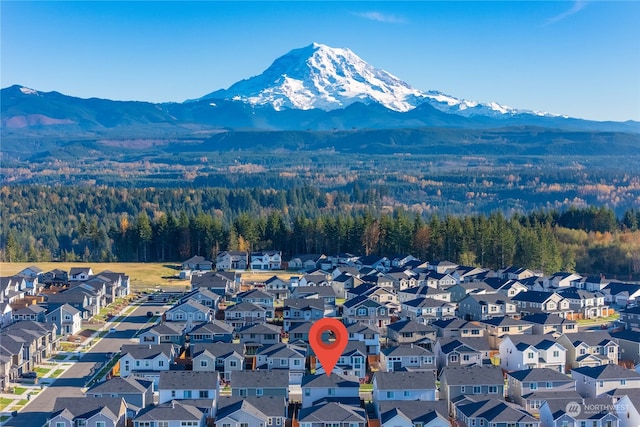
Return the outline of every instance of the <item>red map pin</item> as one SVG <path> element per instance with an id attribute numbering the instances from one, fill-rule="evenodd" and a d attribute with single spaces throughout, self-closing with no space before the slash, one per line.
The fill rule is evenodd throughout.
<path id="1" fill-rule="evenodd" d="M 313 324 L 310 329 L 309 336 L 309 341 L 312 348 L 324 369 L 327 376 L 329 377 L 346 346 L 348 341 L 348 333 L 346 328 L 343 323 L 336 319 L 330 318 L 323 318 Z M 336 341 L 325 342 L 322 338 L 323 332 L 332 332 Z"/>

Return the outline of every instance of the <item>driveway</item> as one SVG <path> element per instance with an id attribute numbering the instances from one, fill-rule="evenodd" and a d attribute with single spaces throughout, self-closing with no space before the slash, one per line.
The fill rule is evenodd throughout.
<path id="1" fill-rule="evenodd" d="M 144 328 L 150 319 L 146 315 L 147 311 L 164 310 L 159 303 L 153 304 L 147 302 L 137 307 L 120 322 L 105 325 L 106 331 L 111 327 L 117 328 L 115 332 L 107 334 L 85 353 L 81 353 L 81 359 L 77 361 L 53 383 L 45 388 L 38 394 L 33 396 L 30 401 L 16 416 L 5 422 L 4 426 L 17 427 L 36 427 L 43 426 L 53 410 L 57 397 L 84 397 L 82 389 L 93 376 L 98 373 L 108 360 L 108 354 L 119 352 L 122 345 L 138 342 L 132 338 L 138 330 Z"/>

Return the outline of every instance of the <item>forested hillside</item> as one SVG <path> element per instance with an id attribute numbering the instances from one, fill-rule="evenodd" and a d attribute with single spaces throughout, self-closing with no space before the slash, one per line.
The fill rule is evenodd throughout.
<path id="1" fill-rule="evenodd" d="M 372 190 L 349 193 L 325 193 L 311 186 L 285 190 L 207 188 L 203 189 L 121 189 L 102 187 L 58 187 L 16 186 L 2 188 L 0 192 L 1 238 L 2 259 L 9 261 L 46 261 L 54 259 L 69 261 L 179 261 L 196 254 L 212 257 L 220 250 L 230 249 L 251 250 L 274 249 L 281 250 L 285 259 L 297 253 L 339 253 L 394 255 L 398 253 L 409 253 L 426 260 L 446 259 L 463 264 L 499 268 L 513 264 L 546 271 L 574 270 L 584 274 L 603 273 L 627 278 L 640 272 L 640 212 L 630 209 L 619 220 L 609 208 L 572 208 L 563 212 L 549 211 L 506 217 L 502 214 L 455 216 L 425 216 L 397 208 L 392 211 L 384 211 L 377 202 L 381 196 Z"/>

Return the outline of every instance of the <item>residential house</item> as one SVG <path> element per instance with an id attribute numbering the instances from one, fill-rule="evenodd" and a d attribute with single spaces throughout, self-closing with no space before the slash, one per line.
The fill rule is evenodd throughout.
<path id="1" fill-rule="evenodd" d="M 122 397 L 103 397 L 99 398 L 73 397 L 57 397 L 48 420 L 48 425 L 54 427 L 74 427 L 78 426 L 95 427 L 124 427 L 127 419 L 126 412 L 127 405 Z"/>
<path id="2" fill-rule="evenodd" d="M 288 334 L 289 342 L 293 344 L 300 345 L 309 346 L 309 332 L 314 322 L 308 322 L 298 323 L 290 329 Z"/>
<path id="3" fill-rule="evenodd" d="M 164 317 L 167 322 L 186 322 L 191 325 L 194 323 L 209 322 L 213 320 L 215 312 L 213 308 L 205 306 L 194 300 L 190 300 L 172 307 L 166 311 Z"/>
<path id="4" fill-rule="evenodd" d="M 158 403 L 161 404 L 175 400 L 200 400 L 204 399 L 203 405 L 211 409 L 210 416 L 215 416 L 220 385 L 218 372 L 202 371 L 191 371 L 181 370 L 179 371 L 164 371 L 160 372 L 158 387 Z"/>
<path id="5" fill-rule="evenodd" d="M 217 342 L 222 342 L 231 343 L 234 335 L 234 330 L 233 326 L 223 321 L 215 320 L 209 323 L 203 323 L 195 326 L 189 334 L 189 339 L 192 344 L 196 343 Z"/>
<path id="6" fill-rule="evenodd" d="M 459 266 L 458 264 L 445 260 L 441 261 L 434 261 L 427 266 L 428 270 L 434 271 L 440 274 L 443 274 L 455 271 Z"/>
<path id="7" fill-rule="evenodd" d="M 224 312 L 225 320 L 233 326 L 236 331 L 248 325 L 262 323 L 266 322 L 266 314 L 267 310 L 264 308 L 248 302 L 242 302 L 226 308 Z"/>
<path id="8" fill-rule="evenodd" d="M 517 304 L 519 312 L 523 315 L 541 313 L 553 313 L 565 318 L 571 315 L 572 311 L 571 310 L 569 301 L 556 292 L 532 291 L 522 292 L 513 297 L 513 302 Z"/>
<path id="9" fill-rule="evenodd" d="M 598 366 L 611 363 L 618 364 L 618 358 L 619 346 L 607 331 L 586 331 L 577 333 L 563 334 L 557 339 L 558 343 L 567 349 L 566 358 L 567 356 L 567 367 L 574 368 L 585 366 Z"/>
<path id="10" fill-rule="evenodd" d="M 269 371 L 234 371 L 231 375 L 231 388 L 232 396 L 246 397 L 265 396 L 282 396 L 288 402 L 289 392 L 289 373 L 285 370 L 273 370 Z"/>
<path id="11" fill-rule="evenodd" d="M 629 330 L 624 330 L 616 332 L 612 332 L 611 336 L 618 346 L 619 352 L 619 360 L 631 361 L 635 364 L 640 363 L 640 332 Z"/>
<path id="12" fill-rule="evenodd" d="M 517 280 L 500 278 L 501 277 L 493 277 L 484 279 L 483 283 L 485 283 L 491 287 L 495 292 L 500 293 L 507 296 L 507 297 L 511 298 L 519 293 L 528 291 L 528 288 L 521 283 Z"/>
<path id="13" fill-rule="evenodd" d="M 245 427 L 266 427 L 264 426 L 280 427 L 284 426 L 287 419 L 286 408 L 286 403 L 284 397 L 280 396 L 244 397 L 234 397 L 232 396 L 219 399 L 219 409 L 216 416 L 216 425 L 222 427 L 240 426 Z"/>
<path id="14" fill-rule="evenodd" d="M 298 415 L 299 427 L 318 427 L 322 426 L 345 427 L 367 427 L 366 411 L 358 406 L 345 404 L 338 400 L 313 406 L 303 406 Z"/>
<path id="15" fill-rule="evenodd" d="M 606 287 L 611 281 L 605 278 L 604 275 L 596 275 L 579 279 L 573 283 L 573 286 L 579 289 L 586 289 L 587 291 L 594 292 L 600 291 Z"/>
<path id="16" fill-rule="evenodd" d="M 640 388 L 640 374 L 632 370 L 623 368 L 617 365 L 609 364 L 599 366 L 575 368 L 571 370 L 571 377 L 576 380 L 576 389 L 584 398 L 595 398 L 614 389 Z"/>
<path id="17" fill-rule="evenodd" d="M 374 255 L 360 256 L 356 262 L 356 267 L 360 270 L 364 268 L 370 268 L 380 272 L 385 272 L 389 270 L 391 266 L 391 261 L 387 257 Z"/>
<path id="18" fill-rule="evenodd" d="M 380 370 L 383 372 L 408 371 L 435 371 L 436 367 L 436 358 L 432 352 L 422 347 L 412 344 L 404 345 L 387 347 L 381 350 L 380 355 Z"/>
<path id="19" fill-rule="evenodd" d="M 54 269 L 43 274 L 42 279 L 42 283 L 49 286 L 60 286 L 69 283 L 68 272 L 60 269 Z"/>
<path id="20" fill-rule="evenodd" d="M 378 355 L 380 352 L 380 333 L 368 326 L 358 322 L 355 323 L 347 324 L 346 327 L 348 334 L 349 341 L 356 341 L 363 342 L 365 345 L 367 355 Z M 290 334 L 290 339 L 292 338 Z"/>
<path id="21" fill-rule="evenodd" d="M 438 369 L 448 366 L 479 366 L 491 364 L 490 358 L 491 356 L 491 348 L 487 337 L 451 337 L 449 338 L 438 338 L 434 348 Z"/>
<path id="22" fill-rule="evenodd" d="M 361 285 L 363 281 L 357 277 L 347 273 L 345 273 L 331 279 L 329 282 L 330 285 L 334 290 L 336 294 L 337 298 L 345 298 L 348 291 Z"/>
<path id="23" fill-rule="evenodd" d="M 345 301 L 343 308 L 343 318 L 347 324 L 348 323 L 360 322 L 371 327 L 371 328 L 381 332 L 389 325 L 390 319 L 387 308 L 383 305 L 370 299 L 365 296 L 360 296 L 355 298 Z"/>
<path id="24" fill-rule="evenodd" d="M 470 294 L 497 294 L 498 292 L 489 285 L 483 281 L 471 281 L 457 284 L 446 289 L 446 291 L 450 294 L 451 302 L 459 303 L 463 299 Z"/>
<path id="25" fill-rule="evenodd" d="M 408 263 L 416 261 L 420 261 L 419 259 L 409 254 L 397 254 L 391 257 L 390 258 L 392 267 L 400 268 L 404 267 Z"/>
<path id="26" fill-rule="evenodd" d="M 281 251 L 276 251 L 273 250 L 269 251 L 252 252 L 250 256 L 250 268 L 253 270 L 280 270 L 282 267 L 282 255 Z"/>
<path id="27" fill-rule="evenodd" d="M 418 287 L 418 283 L 417 274 L 410 270 L 402 269 L 398 271 L 393 271 L 391 270 L 385 275 L 392 280 L 392 286 L 394 292 L 399 292 L 413 288 Z"/>
<path id="28" fill-rule="evenodd" d="M 291 344 L 279 343 L 270 346 L 266 346 L 258 349 L 256 353 L 256 359 L 255 363 L 258 370 L 283 370 L 289 373 L 289 384 L 300 384 L 305 371 L 306 349 Z"/>
<path id="29" fill-rule="evenodd" d="M 265 291 L 272 295 L 276 300 L 280 301 L 284 300 L 290 296 L 288 285 L 285 281 L 276 276 L 272 276 L 264 282 Z"/>
<path id="30" fill-rule="evenodd" d="M 619 419 L 614 410 L 614 406 L 609 399 L 604 398 L 602 399 L 581 399 L 572 401 L 564 400 L 551 400 L 544 402 L 540 409 L 540 421 L 542 427 L 561 427 L 565 426 L 584 427 L 619 427 Z"/>
<path id="31" fill-rule="evenodd" d="M 12 319 L 13 323 L 26 320 L 41 322 L 45 322 L 45 317 L 46 309 L 36 304 L 32 304 L 12 312 Z"/>
<path id="32" fill-rule="evenodd" d="M 640 300 L 640 284 L 635 284 L 616 282 L 611 282 L 602 289 L 602 292 L 605 296 L 605 302 L 610 305 L 623 309 L 629 306 L 637 305 Z"/>
<path id="33" fill-rule="evenodd" d="M 320 299 L 287 298 L 284 303 L 283 314 L 283 329 L 288 332 L 292 327 L 304 322 L 311 321 L 313 322 L 325 317 L 325 307 L 324 300 Z"/>
<path id="34" fill-rule="evenodd" d="M 266 310 L 265 315 L 267 319 L 272 319 L 274 316 L 274 301 L 275 297 L 271 294 L 257 289 L 253 289 L 248 291 L 242 292 L 236 295 L 236 300 L 238 303 L 247 302 L 261 307 Z"/>
<path id="35" fill-rule="evenodd" d="M 456 305 L 448 302 L 432 298 L 424 298 L 421 297 L 401 303 L 402 316 L 410 319 L 414 319 L 421 323 L 429 323 L 436 320 L 447 319 L 456 317 Z"/>
<path id="36" fill-rule="evenodd" d="M 640 305 L 638 306 L 630 307 L 620 311 L 620 315 L 619 322 L 624 325 L 625 329 L 640 332 Z"/>
<path id="37" fill-rule="evenodd" d="M 516 405 L 511 404 L 499 398 L 480 398 L 468 397 L 455 403 L 455 416 L 459 423 L 464 427 L 483 426 L 540 427 L 540 421 Z"/>
<path id="38" fill-rule="evenodd" d="M 63 336 L 74 335 L 80 332 L 82 328 L 82 320 L 81 311 L 74 307 L 68 304 L 62 304 L 45 315 L 46 322 L 55 324 L 59 335 Z"/>
<path id="39" fill-rule="evenodd" d="M 389 342 L 394 345 L 413 343 L 426 339 L 433 341 L 435 341 L 436 335 L 436 331 L 432 326 L 409 319 L 393 322 L 387 326 L 387 337 Z"/>
<path id="40" fill-rule="evenodd" d="M 448 319 L 438 320 L 431 322 L 431 326 L 436 330 L 436 337 L 483 337 L 485 329 L 475 322 L 466 321 L 458 318 Z"/>
<path id="41" fill-rule="evenodd" d="M 360 399 L 359 396 L 359 382 L 357 377 L 339 375 L 334 372 L 329 375 L 323 374 L 309 375 L 305 375 L 302 379 L 301 385 L 302 389 L 302 408 L 309 408 L 318 404 L 323 401 L 338 401 L 347 404 L 355 404 L 359 406 Z"/>
<path id="42" fill-rule="evenodd" d="M 565 372 L 566 362 L 566 354 L 567 350 L 563 346 L 556 342 L 554 337 L 549 335 L 506 335 L 499 346 L 499 350 L 501 367 L 507 371 L 521 370 L 535 368 L 542 368 L 544 367 L 556 370 L 560 372 Z"/>
<path id="43" fill-rule="evenodd" d="M 556 393 L 560 395 L 564 392 L 572 392 L 572 394 L 567 394 L 566 397 L 571 398 L 577 394 L 576 389 L 576 381 L 563 373 L 547 368 L 535 368 L 511 372 L 507 374 L 508 388 L 507 386 L 508 396 L 511 401 L 517 403 L 532 413 L 538 412 L 542 402 L 542 393 Z"/>
<path id="44" fill-rule="evenodd" d="M 201 275 L 193 275 L 191 278 L 191 286 L 193 290 L 206 289 L 222 298 L 232 298 L 236 291 L 235 273 L 231 272 L 228 276 L 226 272 L 214 271 L 208 272 Z"/>
<path id="45" fill-rule="evenodd" d="M 65 292 L 67 291 L 48 295 L 46 299 L 49 313 L 66 304 L 71 306 L 80 312 L 83 320 L 87 320 L 95 314 L 97 313 L 96 306 L 91 305 L 89 296 L 81 292 Z"/>
<path id="46" fill-rule="evenodd" d="M 232 372 L 244 370 L 245 355 L 245 348 L 243 344 L 236 344 L 221 342 L 213 343 L 199 343 L 190 345 L 190 352 L 192 360 L 192 371 L 212 372 L 216 371 L 220 372 L 221 377 L 226 381 L 230 381 Z"/>
<path id="47" fill-rule="evenodd" d="M 222 297 L 206 288 L 196 288 L 181 298 L 178 302 L 183 303 L 189 300 L 193 300 L 197 302 L 202 305 L 211 309 L 215 312 Z"/>
<path id="48" fill-rule="evenodd" d="M 376 409 L 382 427 L 413 427 L 417 426 L 428 427 L 450 427 L 451 423 L 449 420 L 448 411 L 446 402 L 438 401 L 433 402 L 415 401 L 380 401 Z"/>
<path id="49" fill-rule="evenodd" d="M 318 271 L 314 272 L 311 272 L 300 277 L 296 286 L 294 287 L 307 286 L 330 286 L 328 277 L 326 273 L 322 271 Z"/>
<path id="50" fill-rule="evenodd" d="M 543 285 L 545 289 L 553 288 L 558 289 L 565 288 L 574 287 L 574 282 L 579 281 L 583 279 L 580 275 L 574 273 L 566 272 L 556 272 L 550 276 L 543 278 Z"/>
<path id="51" fill-rule="evenodd" d="M 31 295 L 35 295 L 39 290 L 43 286 L 41 282 L 43 277 L 43 270 L 36 266 L 32 265 L 22 270 L 15 275 L 18 277 L 24 278 L 26 285 L 27 293 Z"/>
<path id="52" fill-rule="evenodd" d="M 437 393 L 435 373 L 431 371 L 423 372 L 408 372 L 375 372 L 373 379 L 373 402 L 377 405 L 380 401 L 397 400 L 424 401 L 433 401 L 437 400 Z"/>
<path id="53" fill-rule="evenodd" d="M 291 293 L 291 297 L 295 299 L 322 299 L 325 305 L 325 308 L 330 307 L 335 307 L 336 303 L 336 293 L 332 286 L 299 286 Z"/>
<path id="54" fill-rule="evenodd" d="M 140 344 L 174 344 L 181 347 L 185 344 L 185 339 L 187 332 L 187 324 L 183 322 L 164 322 L 150 326 L 139 334 L 138 338 Z"/>
<path id="55" fill-rule="evenodd" d="M 239 329 L 238 334 L 241 343 L 250 343 L 268 345 L 280 343 L 282 328 L 276 325 L 264 323 L 258 324 L 251 324 Z"/>
<path id="56" fill-rule="evenodd" d="M 205 427 L 208 416 L 207 412 L 209 408 L 205 408 L 202 404 L 198 405 L 197 402 L 192 400 L 172 400 L 168 402 L 147 408 L 140 413 L 133 421 L 133 427 L 139 427 L 164 426 L 173 427 L 184 426 Z"/>
<path id="57" fill-rule="evenodd" d="M 57 331 L 57 327 L 52 324 L 29 321 L 23 321 L 3 327 L 0 331 L 0 355 L 3 361 L 0 366 L 3 370 L 0 374 L 5 382 L 3 387 L 7 387 L 7 381 L 16 381 L 23 373 L 34 370 L 36 366 L 42 364 L 46 358 L 50 357 L 57 342 L 56 337 Z"/>
<path id="58" fill-rule="evenodd" d="M 474 322 L 484 327 L 486 334 L 485 334 L 489 339 L 490 344 L 493 348 L 497 349 L 500 343 L 505 335 L 514 335 L 531 334 L 533 325 L 526 321 L 508 316 L 501 316 L 488 319 Z"/>
<path id="59" fill-rule="evenodd" d="M 153 382 L 140 378 L 130 376 L 126 378 L 118 377 L 114 377 L 102 382 L 100 382 L 89 388 L 85 394 L 86 397 L 100 398 L 105 397 L 117 397 L 125 400 L 127 407 L 127 419 L 133 419 L 141 409 L 148 407 L 154 404 L 153 394 L 154 390 L 153 386 Z"/>
<path id="60" fill-rule="evenodd" d="M 458 283 L 454 277 L 449 274 L 445 273 L 440 273 L 436 271 L 429 271 L 423 279 L 425 284 L 430 287 L 441 289 L 447 289 L 454 286 Z"/>
<path id="61" fill-rule="evenodd" d="M 446 400 L 452 409 L 451 403 L 458 400 L 461 396 L 472 395 L 491 395 L 498 399 L 503 399 L 505 392 L 505 384 L 503 374 L 501 368 L 496 366 L 471 366 L 467 367 L 455 366 L 450 366 L 442 369 L 439 377 L 440 383 L 440 400 Z"/>
<path id="62" fill-rule="evenodd" d="M 605 305 L 605 296 L 600 292 L 595 293 L 574 288 L 569 288 L 558 291 L 559 294 L 569 302 L 569 306 L 572 313 L 579 318 L 588 319 L 603 317 L 607 317 L 609 314 L 609 307 Z"/>
<path id="63" fill-rule="evenodd" d="M 297 254 L 290 259 L 288 263 L 288 269 L 298 271 L 307 271 L 318 267 L 318 263 L 322 260 L 326 259 L 326 256 L 323 254 Z"/>
<path id="64" fill-rule="evenodd" d="M 94 274 L 90 267 L 72 267 L 69 272 L 68 276 L 69 282 L 73 282 L 84 281 Z"/>
<path id="65" fill-rule="evenodd" d="M 526 321 L 532 324 L 532 333 L 536 335 L 541 335 L 557 333 L 558 334 L 578 332 L 577 323 L 573 320 L 568 319 L 552 313 L 537 313 L 526 315 L 521 317 L 521 320 Z"/>
<path id="66" fill-rule="evenodd" d="M 248 260 L 248 256 L 247 252 L 241 251 L 222 251 L 217 254 L 216 259 L 216 268 L 219 270 L 246 270 L 249 264 Z"/>
<path id="67" fill-rule="evenodd" d="M 640 391 L 638 390 L 633 391 L 629 390 L 627 395 L 623 396 L 616 404 L 616 414 L 620 420 L 619 427 L 636 427 L 640 425 Z"/>
<path id="68" fill-rule="evenodd" d="M 209 271 L 213 269 L 213 262 L 208 260 L 201 256 L 196 255 L 181 263 L 181 270 L 186 270 Z"/>
<path id="69" fill-rule="evenodd" d="M 159 371 L 168 371 L 174 363 L 175 358 L 179 355 L 179 347 L 173 344 L 142 345 L 138 344 L 129 344 L 121 346 L 121 357 L 119 361 L 120 373 L 121 377 L 125 377 L 134 374 L 147 378 L 152 379 L 156 385 L 159 378 Z"/>
<path id="70" fill-rule="evenodd" d="M 458 317 L 468 320 L 484 320 L 489 318 L 509 315 L 514 316 L 517 312 L 516 305 L 511 299 L 504 295 L 499 293 L 493 294 L 469 294 L 460 301 L 458 305 Z"/>
<path id="71" fill-rule="evenodd" d="M 520 267 L 514 266 L 510 266 L 501 272 L 501 278 L 506 279 L 521 280 L 536 276 L 534 272 L 528 269 Z"/>
<path id="72" fill-rule="evenodd" d="M 451 294 L 447 288 L 447 290 L 435 288 L 426 285 L 417 286 L 408 288 L 398 292 L 397 295 L 398 302 L 402 303 L 408 301 L 418 298 L 430 298 L 446 302 L 451 302 Z"/>
<path id="73" fill-rule="evenodd" d="M 367 356 L 365 344 L 363 342 L 353 341 L 348 341 L 348 342 L 345 348 L 342 352 L 332 372 L 347 376 L 351 376 L 356 377 L 363 381 L 366 377 L 367 367 Z M 320 359 L 317 359 L 316 364 L 316 374 L 325 373 L 327 372 L 324 368 Z"/>

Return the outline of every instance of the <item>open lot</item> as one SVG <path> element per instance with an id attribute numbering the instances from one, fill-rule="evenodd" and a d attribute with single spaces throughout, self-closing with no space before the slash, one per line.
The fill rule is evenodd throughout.
<path id="1" fill-rule="evenodd" d="M 178 290 L 183 291 L 185 286 L 189 286 L 189 281 L 176 279 L 179 273 L 179 265 L 167 263 L 104 263 L 50 262 L 8 263 L 4 262 L 0 264 L 0 276 L 6 276 L 15 274 L 27 267 L 34 265 L 44 270 L 45 272 L 56 268 L 68 271 L 73 267 L 91 267 L 94 273 L 96 273 L 107 270 L 126 273 L 130 278 L 132 290 L 136 291 L 140 291 L 151 288 L 159 287 L 163 289 Z"/>

